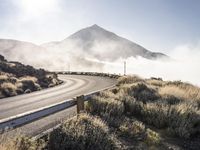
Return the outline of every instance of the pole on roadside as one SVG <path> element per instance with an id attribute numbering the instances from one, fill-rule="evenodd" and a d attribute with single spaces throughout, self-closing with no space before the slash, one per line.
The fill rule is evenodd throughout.
<path id="1" fill-rule="evenodd" d="M 124 61 L 124 75 L 126 75 L 126 61 Z"/>

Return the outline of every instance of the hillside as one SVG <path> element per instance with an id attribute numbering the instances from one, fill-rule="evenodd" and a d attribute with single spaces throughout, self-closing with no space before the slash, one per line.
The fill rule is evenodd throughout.
<path id="1" fill-rule="evenodd" d="M 65 121 L 57 128 L 56 128 L 45 137 L 35 141 L 29 138 L 25 137 L 10 140 L 4 143 L 0 143 L 0 148 L 4 148 L 11 147 L 17 150 L 19 150 L 23 147 L 26 150 L 31 148 L 35 150 L 41 149 L 56 150 L 64 149 L 91 150 L 144 150 L 199 150 L 200 144 L 200 94 L 200 88 L 190 84 L 177 81 L 164 81 L 160 78 L 143 79 L 137 76 L 123 76 L 118 79 L 118 85 L 113 89 L 101 92 L 100 94 L 94 96 L 86 102 L 85 113 L 80 114 Z M 15 143 L 18 143 L 16 147 Z"/>
<path id="2" fill-rule="evenodd" d="M 57 75 L 53 73 L 48 72 L 42 69 L 36 69 L 31 66 L 27 65 L 24 65 L 18 62 L 14 62 L 8 61 L 1 55 L 0 56 L 0 98 L 18 95 L 21 94 L 39 90 L 50 87 L 54 86 L 61 83 L 57 77 Z"/>
<path id="3" fill-rule="evenodd" d="M 43 67 L 39 64 L 42 64 L 44 61 L 44 59 L 43 59 L 47 52 L 45 49 L 35 44 L 28 42 L 21 41 L 9 39 L 0 39 L 0 54 L 4 56 L 7 60 L 12 61 L 18 61 L 25 64 L 31 65 L 35 67 L 39 68 Z"/>

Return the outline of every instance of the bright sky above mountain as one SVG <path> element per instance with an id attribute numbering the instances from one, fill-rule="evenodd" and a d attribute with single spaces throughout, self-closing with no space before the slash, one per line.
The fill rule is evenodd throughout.
<path id="1" fill-rule="evenodd" d="M 0 38 L 8 38 L 33 42 L 36 43 L 42 43 L 57 40 L 61 40 L 80 29 L 95 24 L 97 24 L 102 27 L 119 35 L 129 39 L 153 51 L 159 51 L 167 53 L 179 45 L 189 44 L 198 45 L 200 38 L 200 18 L 199 20 L 200 12 L 200 0 L 194 0 L 191 1 L 187 0 L 116 0 L 57 0 L 0 0 Z"/>

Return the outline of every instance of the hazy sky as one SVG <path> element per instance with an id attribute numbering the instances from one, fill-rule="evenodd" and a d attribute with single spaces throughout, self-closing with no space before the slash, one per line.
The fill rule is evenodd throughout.
<path id="1" fill-rule="evenodd" d="M 0 38 L 9 38 L 33 42 L 36 43 L 43 43 L 49 41 L 61 40 L 80 29 L 95 24 L 97 24 L 102 27 L 115 33 L 131 40 L 153 51 L 159 51 L 167 53 L 179 45 L 190 44 L 198 44 L 200 40 L 200 0 L 0 0 Z"/>

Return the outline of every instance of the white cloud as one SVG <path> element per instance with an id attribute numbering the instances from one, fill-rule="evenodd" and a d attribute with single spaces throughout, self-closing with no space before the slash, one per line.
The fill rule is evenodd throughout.
<path id="1" fill-rule="evenodd" d="M 200 85 L 200 54 L 200 45 L 198 44 L 194 46 L 195 45 L 186 44 L 188 45 L 182 45 L 175 48 L 170 55 L 174 60 L 168 61 L 154 61 L 143 58 L 140 57 L 136 58 L 131 57 L 126 60 L 127 62 L 127 73 L 130 74 L 136 74 L 146 78 L 151 77 L 160 77 L 166 80 L 180 80 L 192 83 L 198 85 Z M 123 74 L 123 61 L 125 61 L 120 59 L 113 64 L 105 63 L 104 71 L 106 72 L 119 73 Z"/>

